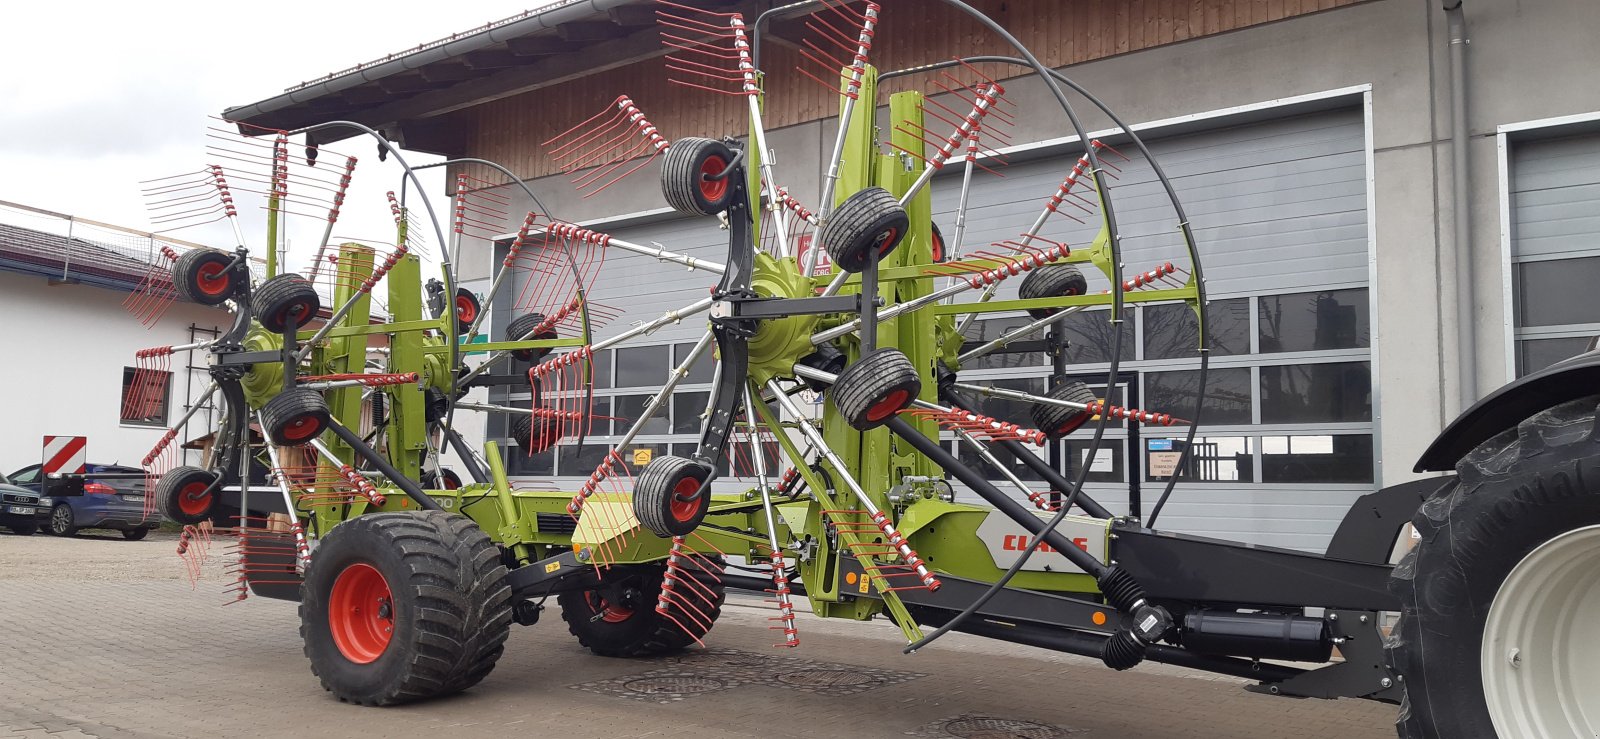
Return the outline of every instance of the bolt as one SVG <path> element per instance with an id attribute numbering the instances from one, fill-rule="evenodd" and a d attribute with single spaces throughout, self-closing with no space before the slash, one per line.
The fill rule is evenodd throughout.
<path id="1" fill-rule="evenodd" d="M 1338 621 L 1339 617 L 1337 613 L 1330 613 L 1327 618 L 1331 621 Z"/>
<path id="2" fill-rule="evenodd" d="M 1385 677 L 1380 680 L 1380 686 L 1386 689 L 1392 687 L 1393 683 L 1392 679 L 1388 677 Z"/>
<path id="3" fill-rule="evenodd" d="M 1511 648 L 1508 654 L 1508 661 L 1512 668 L 1520 668 L 1522 661 L 1519 648 Z"/>
<path id="4" fill-rule="evenodd" d="M 587 562 L 591 557 L 591 553 L 589 547 L 583 547 L 575 555 L 576 559 L 581 562 Z"/>
<path id="5" fill-rule="evenodd" d="M 1368 623 L 1368 616 L 1364 614 L 1359 617 L 1360 623 Z"/>
<path id="6" fill-rule="evenodd" d="M 1268 690 L 1270 694 L 1274 695 L 1278 695 L 1280 692 L 1280 688 L 1274 684 L 1273 686 L 1269 686 Z"/>

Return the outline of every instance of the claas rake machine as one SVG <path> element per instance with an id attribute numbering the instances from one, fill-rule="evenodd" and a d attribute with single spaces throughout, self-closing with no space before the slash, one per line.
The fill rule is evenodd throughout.
<path id="1" fill-rule="evenodd" d="M 1571 543 L 1596 520 L 1592 442 L 1594 399 L 1547 378 L 1540 400 L 1512 387 L 1470 411 L 1438 441 L 1418 469 L 1465 472 L 1391 487 L 1359 499 L 1322 555 L 1189 536 L 1153 528 L 1189 462 L 1180 461 L 1152 511 L 1113 511 L 1086 492 L 1087 465 L 1070 479 L 1041 459 L 1038 448 L 1076 433 L 1094 457 L 1111 423 L 1187 425 L 1186 451 L 1204 407 L 1206 287 L 1192 229 L 1169 181 L 1140 138 L 1097 98 L 1039 62 L 1001 27 L 962 3 L 946 0 L 1017 52 L 881 73 L 870 62 L 884 7 L 824 0 L 781 8 L 806 15 L 805 74 L 840 96 L 838 136 L 820 167 L 821 199 L 807 207 L 786 186 L 765 137 L 760 39 L 765 21 L 660 2 L 665 63 L 686 94 L 726 95 L 749 107 L 744 138 L 669 138 L 628 95 L 544 144 L 588 196 L 652 166 L 673 209 L 722 222 L 728 246 L 720 263 L 558 220 L 512 172 L 490 162 L 458 159 L 454 202 L 435 208 L 393 145 L 355 123 L 335 122 L 300 131 L 217 132 L 220 165 L 151 184 L 151 199 L 172 220 L 240 219 L 232 189 L 254 187 L 266 200 L 265 274 L 257 280 L 241 228 L 237 250 L 170 253 L 128 305 L 149 324 L 174 296 L 233 310 L 234 324 L 215 342 L 142 351 L 140 367 L 156 371 L 176 352 L 203 352 L 223 411 L 216 450 L 206 467 L 173 466 L 175 426 L 146 460 L 163 513 L 186 525 L 180 550 L 189 560 L 226 546 L 236 593 L 299 601 L 306 655 L 326 688 L 343 701 L 384 706 L 466 690 L 491 672 L 513 623 L 534 624 L 552 595 L 570 631 L 595 654 L 639 658 L 687 648 L 708 638 L 729 588 L 767 594 L 776 647 L 800 645 L 799 598 L 819 617 L 893 621 L 913 652 L 952 630 L 1094 657 L 1120 671 L 1150 660 L 1247 678 L 1269 694 L 1405 702 L 1403 736 L 1559 736 L 1518 729 L 1592 707 L 1592 692 L 1564 694 L 1543 714 L 1525 696 L 1563 668 L 1566 622 L 1526 605 L 1552 577 L 1593 599 L 1595 576 L 1567 566 L 1542 580 L 1518 580 L 1527 552 Z M 1125 313 L 1136 303 L 1184 303 L 1193 309 L 1201 389 L 1192 408 L 1147 410 L 1114 406 L 1077 381 L 1039 395 L 963 381 L 962 366 L 1090 307 L 1104 309 L 1112 379 L 1117 376 Z M 1031 223 L 975 225 L 1009 236 L 972 249 L 968 197 L 973 180 L 1004 163 L 1007 129 L 1018 112 L 999 77 L 1032 71 L 1076 143 Z M 623 433 L 603 441 L 593 432 L 593 357 L 682 321 L 704 322 L 705 332 Z M 356 162 L 290 140 L 340 125 L 362 129 L 405 169 L 390 243 L 331 239 Z M 642 255 L 704 276 L 707 298 L 612 329 L 619 312 L 588 299 L 618 255 Z M 704 356 L 717 360 L 698 443 L 687 456 L 629 457 L 635 438 Z M 516 489 L 508 479 L 506 458 L 572 444 L 605 446 L 603 459 L 574 491 Z M 455 286 L 451 248 L 516 232 L 485 296 Z M 1168 209 L 1170 229 L 1157 235 L 1120 233 L 1115 208 L 1123 167 L 1143 173 L 1144 200 Z M 287 217 L 307 214 L 328 224 L 304 274 L 287 271 L 277 248 Z M 468 412 L 509 413 L 515 446 L 469 445 L 457 429 Z M 508 380 L 530 388 L 531 407 L 495 406 L 467 399 L 473 389 Z M 964 330 L 976 316 L 1026 314 L 1026 324 L 990 342 L 967 341 Z M 1402 526 L 1414 517 L 1423 542 L 1398 570 L 1389 561 Z M 986 397 L 1031 405 L 1031 426 L 986 415 Z M 1072 100 L 1088 103 L 1116 125 L 1098 137 L 1085 132 Z M 933 224 L 933 186 L 946 191 L 955 229 L 948 240 Z M 498 183 L 521 189 L 538 209 L 518 219 Z M 937 88 L 882 96 L 878 84 L 892 77 Z M 1521 644 L 1520 674 L 1500 669 L 1505 642 Z M 999 453 L 1030 468 L 1043 490 L 1011 473 Z M 1499 583 L 1525 588 L 1517 604 L 1495 600 Z M 465 478 L 441 467 L 442 448 L 456 450 Z M 504 295 L 517 270 L 530 275 L 520 297 Z M 489 305 L 514 305 L 515 315 L 485 323 Z M 951 452 L 950 441 L 990 467 L 981 470 Z M 1391 634 L 1383 614 L 1405 613 Z M 1512 544 L 1483 544 L 1497 530 Z"/>

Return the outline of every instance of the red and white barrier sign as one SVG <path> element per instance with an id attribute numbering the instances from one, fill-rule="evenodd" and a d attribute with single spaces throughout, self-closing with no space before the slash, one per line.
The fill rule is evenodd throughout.
<path id="1" fill-rule="evenodd" d="M 813 235 L 808 233 L 801 236 L 797 246 L 797 260 L 800 265 L 805 266 L 808 252 L 815 247 Z M 820 250 L 816 256 L 816 262 L 814 274 L 825 274 L 831 271 L 832 267 L 831 259 L 826 250 Z"/>
<path id="2" fill-rule="evenodd" d="M 86 449 L 87 437 L 77 436 L 48 436 L 43 437 L 42 474 L 62 473 L 79 474 L 86 470 Z"/>

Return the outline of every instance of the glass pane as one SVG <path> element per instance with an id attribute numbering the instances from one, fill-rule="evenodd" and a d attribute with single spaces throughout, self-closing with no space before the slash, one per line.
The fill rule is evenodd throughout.
<path id="1" fill-rule="evenodd" d="M 714 371 L 716 347 L 714 343 L 704 350 L 699 358 L 692 366 L 682 382 L 688 384 L 711 383 Z M 683 343 L 675 345 L 674 351 L 673 366 L 677 366 L 685 360 L 694 347 L 695 343 Z"/>
<path id="2" fill-rule="evenodd" d="M 668 356 L 670 347 L 666 345 L 657 345 L 620 349 L 616 350 L 616 387 L 659 387 L 665 382 L 670 368 Z"/>
<path id="3" fill-rule="evenodd" d="M 621 435 L 641 417 L 652 396 L 648 395 L 627 395 L 614 397 L 612 415 L 615 416 L 616 434 Z M 671 431 L 665 408 L 660 408 L 652 418 L 645 423 L 638 433 L 642 435 L 669 434 Z"/>
<path id="4" fill-rule="evenodd" d="M 1144 334 L 1144 359 L 1186 358 L 1198 356 L 1197 315 L 1188 304 L 1160 304 L 1143 306 L 1142 311 Z M 1247 298 L 1211 301 L 1207 306 L 1208 338 L 1212 356 L 1249 354 L 1249 302 Z"/>
<path id="5" fill-rule="evenodd" d="M 524 454 L 522 450 L 514 446 L 507 447 L 505 458 L 508 474 L 512 476 L 552 476 L 554 472 L 555 454 L 554 450 L 547 450 L 539 454 L 531 456 Z"/>
<path id="6" fill-rule="evenodd" d="M 1092 438 L 1064 440 L 1064 451 L 1065 477 L 1069 480 L 1076 480 L 1085 465 L 1089 466 L 1088 482 L 1123 482 L 1126 478 L 1126 441 L 1122 439 L 1103 439 L 1096 450 L 1091 463 L 1089 454 L 1092 443 Z"/>
<path id="7" fill-rule="evenodd" d="M 1539 371 L 1555 363 L 1588 351 L 1591 338 L 1574 337 L 1572 338 L 1528 339 L 1518 341 L 1520 374 L 1524 375 Z"/>
<path id="8" fill-rule="evenodd" d="M 1209 369 L 1206 377 L 1205 408 L 1200 421 L 1207 425 L 1252 423 L 1250 370 L 1246 368 Z M 1199 378 L 1198 370 L 1144 372 L 1146 405 L 1143 409 L 1188 419 L 1193 415 Z"/>
<path id="9" fill-rule="evenodd" d="M 1263 353 L 1364 348 L 1370 345 L 1369 327 L 1370 307 L 1367 289 L 1362 288 L 1259 297 L 1259 351 Z"/>
<path id="10" fill-rule="evenodd" d="M 1300 436 L 1262 437 L 1263 482 L 1314 483 L 1369 483 L 1373 481 L 1373 438 L 1368 435 L 1302 435 Z"/>
<path id="11" fill-rule="evenodd" d="M 980 471 L 990 480 L 1001 481 L 1005 479 L 998 470 L 986 462 L 966 442 L 958 442 L 958 458 L 964 465 Z M 998 445 L 985 445 L 989 452 L 1018 478 L 1025 481 L 1038 481 L 1043 478 L 1024 465 L 1006 450 Z M 1000 489 L 1008 494 L 1022 495 L 1013 487 L 1004 484 Z"/>
<path id="12" fill-rule="evenodd" d="M 612 397 L 608 396 L 596 396 L 592 398 L 590 418 L 591 424 L 587 431 L 588 436 L 604 437 L 612 435 L 611 410 Z"/>
<path id="13" fill-rule="evenodd" d="M 977 396 L 981 403 L 980 412 L 1003 421 L 1030 428 L 1034 426 L 1031 414 L 1035 404 L 998 397 L 986 397 L 968 391 L 968 396 Z M 1045 378 L 1029 378 L 1023 379 L 973 382 L 977 385 L 1020 391 L 1039 395 L 1045 391 Z"/>
<path id="14" fill-rule="evenodd" d="M 1026 316 L 975 320 L 968 326 L 964 335 L 966 340 L 965 349 L 974 349 L 985 342 L 999 338 L 1010 331 L 1030 323 L 1032 319 Z M 962 369 L 980 369 L 1043 366 L 1048 364 L 1048 357 L 1045 353 L 1037 351 L 1019 352 L 1008 352 L 1004 350 L 998 350 L 990 354 L 964 363 Z M 1039 332 L 1033 339 L 1043 339 L 1043 332 Z"/>
<path id="15" fill-rule="evenodd" d="M 1112 341 L 1115 331 L 1109 320 L 1109 311 L 1098 310 L 1081 312 L 1064 318 L 1057 324 L 1068 343 L 1066 358 L 1067 364 L 1109 363 Z M 1136 313 L 1130 310 L 1125 312 L 1120 354 L 1123 361 L 1134 360 L 1135 328 Z"/>
<path id="16" fill-rule="evenodd" d="M 1600 257 L 1581 258 L 1521 263 L 1516 266 L 1519 315 L 1518 320 L 1520 326 L 1541 326 L 1592 323 L 1600 321 L 1600 291 L 1596 291 L 1593 286 L 1600 283 Z"/>
<path id="17" fill-rule="evenodd" d="M 613 387 L 611 379 L 612 352 L 608 350 L 595 353 L 592 357 L 591 361 L 594 373 L 594 382 L 593 387 L 597 389 L 605 389 Z"/>
<path id="18" fill-rule="evenodd" d="M 1236 436 L 1218 436 L 1214 437 L 1196 437 L 1188 455 L 1182 455 L 1181 473 L 1179 466 L 1179 456 L 1187 449 L 1183 438 L 1154 438 L 1145 440 L 1145 455 L 1146 481 L 1164 482 L 1175 473 L 1179 473 L 1180 480 L 1186 482 L 1252 482 L 1255 478 L 1250 437 Z"/>
<path id="19" fill-rule="evenodd" d="M 578 445 L 563 445 L 557 447 L 558 465 L 558 474 L 567 477 L 588 477 L 604 461 L 610 447 L 604 444 L 590 441 L 582 445 L 580 454 Z"/>
<path id="20" fill-rule="evenodd" d="M 703 392 L 675 392 L 672 399 L 673 408 L 672 433 L 677 434 L 697 434 L 701 431 L 702 417 L 709 399 L 709 393 Z"/>
<path id="21" fill-rule="evenodd" d="M 168 371 L 154 370 L 137 370 L 131 367 L 124 367 L 122 375 L 122 387 L 119 418 L 122 423 L 134 425 L 166 425 L 168 397 L 172 374 Z"/>
<path id="22" fill-rule="evenodd" d="M 1371 387 L 1369 362 L 1351 362 L 1301 365 L 1261 366 L 1262 423 L 1307 423 L 1362 422 L 1371 421 Z"/>

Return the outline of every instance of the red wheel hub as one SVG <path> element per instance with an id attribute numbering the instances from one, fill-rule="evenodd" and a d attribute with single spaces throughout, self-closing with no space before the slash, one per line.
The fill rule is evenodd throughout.
<path id="1" fill-rule="evenodd" d="M 719 202 L 726 194 L 729 186 L 727 178 L 717 178 L 727 169 L 727 162 L 720 157 L 709 157 L 701 163 L 699 187 L 701 196 L 709 202 Z"/>
<path id="2" fill-rule="evenodd" d="M 220 262 L 207 262 L 199 267 L 196 271 L 196 286 L 201 293 L 210 296 L 224 295 L 229 289 L 231 281 L 226 269 L 227 265 Z"/>
<path id="3" fill-rule="evenodd" d="M 394 621 L 392 594 L 387 581 L 377 569 L 365 563 L 355 563 L 344 569 L 334 582 L 328 601 L 328 622 L 331 635 L 336 647 L 345 658 L 357 664 L 369 664 L 382 656 L 393 637 Z"/>
<path id="4" fill-rule="evenodd" d="M 886 253 L 896 245 L 896 240 L 898 236 L 898 230 L 891 228 L 879 236 L 878 245 L 878 252 L 880 256 Z"/>
<path id="5" fill-rule="evenodd" d="M 685 477 L 677 482 L 674 488 L 670 503 L 670 512 L 675 520 L 686 523 L 693 521 L 700 508 L 700 497 L 695 495 L 699 491 L 701 482 L 693 477 Z"/>
<path id="6" fill-rule="evenodd" d="M 468 296 L 457 296 L 455 303 L 458 323 L 471 323 L 476 317 L 477 310 L 475 304 Z"/>
<path id="7" fill-rule="evenodd" d="M 177 498 L 177 505 L 184 514 L 197 517 L 205 515 L 211 507 L 211 498 L 205 493 L 209 487 L 209 483 L 197 481 L 189 484 L 180 489 Z"/>
<path id="8" fill-rule="evenodd" d="M 609 623 L 619 623 L 627 620 L 632 617 L 634 613 L 633 609 L 623 606 L 610 604 L 598 592 L 592 591 L 587 594 L 586 599 L 593 613 L 598 614 L 602 622 Z"/>
<path id="9" fill-rule="evenodd" d="M 868 421 L 880 421 L 902 410 L 908 402 L 910 394 L 907 389 L 896 389 L 870 407 L 866 413 Z"/>
<path id="10" fill-rule="evenodd" d="M 323 423 L 315 416 L 307 415 L 299 417 L 285 425 L 280 434 L 286 439 L 293 441 L 300 441 L 320 435 Z"/>

